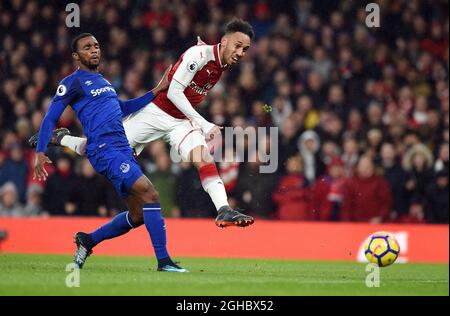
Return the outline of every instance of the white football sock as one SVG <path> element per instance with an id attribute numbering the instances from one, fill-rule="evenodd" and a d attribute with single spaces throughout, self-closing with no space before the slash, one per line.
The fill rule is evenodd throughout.
<path id="1" fill-rule="evenodd" d="M 212 200 L 217 210 L 224 206 L 229 206 L 228 202 L 227 195 L 223 182 L 220 178 L 221 177 L 209 177 L 202 181 L 202 185 L 205 191 L 208 193 Z"/>
<path id="2" fill-rule="evenodd" d="M 69 148 L 75 152 L 79 155 L 83 156 L 85 153 L 85 151 L 87 140 L 88 139 L 74 136 L 66 135 L 61 140 L 61 145 Z"/>

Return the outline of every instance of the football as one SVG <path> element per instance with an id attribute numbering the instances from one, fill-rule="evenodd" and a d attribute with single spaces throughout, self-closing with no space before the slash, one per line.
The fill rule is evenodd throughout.
<path id="1" fill-rule="evenodd" d="M 397 259 L 399 255 L 400 251 L 400 247 L 398 242 L 394 235 L 388 232 L 376 232 L 367 238 L 364 249 L 365 255 L 368 261 L 371 263 L 377 264 L 380 267 L 385 267 L 390 265 L 394 263 Z"/>

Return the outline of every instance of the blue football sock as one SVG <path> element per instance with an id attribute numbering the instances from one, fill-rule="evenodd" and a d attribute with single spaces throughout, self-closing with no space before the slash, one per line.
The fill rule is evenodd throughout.
<path id="1" fill-rule="evenodd" d="M 94 246 L 106 239 L 109 239 L 123 235 L 129 231 L 133 228 L 135 228 L 128 211 L 121 213 L 117 215 L 109 222 L 102 226 L 92 233 L 90 235 L 94 244 Z"/>
<path id="2" fill-rule="evenodd" d="M 166 232 L 164 220 L 161 214 L 161 208 L 160 203 L 149 203 L 145 204 L 143 208 L 144 220 L 145 225 L 150 235 L 155 252 L 157 258 L 159 262 L 169 259 L 170 260 L 168 252 L 166 246 Z"/>

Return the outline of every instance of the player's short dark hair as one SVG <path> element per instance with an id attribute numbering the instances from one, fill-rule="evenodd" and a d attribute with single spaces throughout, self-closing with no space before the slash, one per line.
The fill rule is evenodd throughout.
<path id="1" fill-rule="evenodd" d="M 225 34 L 228 34 L 238 32 L 244 33 L 250 37 L 250 39 L 253 39 L 254 35 L 253 27 L 247 22 L 239 18 L 236 18 L 226 24 L 224 31 Z"/>
<path id="2" fill-rule="evenodd" d="M 91 36 L 93 37 L 95 36 L 90 33 L 82 33 L 73 38 L 73 39 L 71 43 L 71 48 L 72 52 L 76 52 L 78 48 L 78 41 L 83 38 Z"/>

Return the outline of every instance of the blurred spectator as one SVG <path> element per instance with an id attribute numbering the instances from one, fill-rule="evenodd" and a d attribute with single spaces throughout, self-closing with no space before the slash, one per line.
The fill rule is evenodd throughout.
<path id="1" fill-rule="evenodd" d="M 293 118 L 298 120 L 298 123 L 301 123 L 305 129 L 315 129 L 319 122 L 319 112 L 313 106 L 311 98 L 307 95 L 301 95 L 297 100 L 297 107 L 296 111 L 293 116 Z"/>
<path id="2" fill-rule="evenodd" d="M 432 170 L 433 162 L 432 152 L 423 144 L 418 144 L 411 147 L 405 156 L 403 163 L 405 170 L 407 170 L 406 189 L 407 196 L 410 207 L 409 214 L 410 218 L 406 220 L 413 220 L 422 221 L 424 218 L 424 202 L 426 189 L 431 183 L 433 179 L 433 174 Z"/>
<path id="3" fill-rule="evenodd" d="M 370 129 L 367 133 L 367 147 L 365 151 L 366 154 L 370 154 L 374 158 L 378 152 L 379 153 L 383 139 L 383 135 L 380 129 Z"/>
<path id="4" fill-rule="evenodd" d="M 321 76 L 323 78 L 329 78 L 329 74 L 331 71 L 333 67 L 333 63 L 331 59 L 327 56 L 327 52 L 323 49 L 325 48 L 319 46 L 319 47 L 315 48 L 313 55 L 313 62 L 312 67 L 313 71 L 317 71 Z"/>
<path id="5" fill-rule="evenodd" d="M 287 161 L 287 175 L 281 178 L 275 191 L 272 196 L 273 200 L 277 205 L 276 218 L 284 220 L 313 220 L 313 215 L 311 211 L 310 198 L 308 182 L 303 174 L 303 162 L 300 155 L 290 157 Z"/>
<path id="6" fill-rule="evenodd" d="M 176 202 L 176 177 L 171 169 L 171 163 L 169 155 L 164 151 L 155 157 L 155 164 L 153 170 L 147 170 L 148 176 L 151 180 L 153 184 L 157 189 L 159 193 L 160 201 L 162 209 L 163 216 L 166 217 L 176 216 L 178 212 L 178 208 Z"/>
<path id="7" fill-rule="evenodd" d="M 339 158 L 335 158 L 327 165 L 327 173 L 319 178 L 315 183 L 312 189 L 312 199 L 311 206 L 312 210 L 315 214 L 314 218 L 317 220 L 326 221 L 335 221 L 339 220 L 344 196 L 344 186 L 346 181 L 344 163 Z"/>
<path id="8" fill-rule="evenodd" d="M 43 196 L 43 208 L 51 215 L 67 215 L 65 205 L 69 198 L 75 184 L 75 178 L 72 172 L 72 161 L 66 156 L 62 156 L 57 158 L 55 162 L 56 168 L 55 172 L 48 177 L 46 181 Z"/>
<path id="9" fill-rule="evenodd" d="M 329 88 L 328 93 L 327 110 L 340 114 L 342 121 L 346 121 L 348 117 L 350 109 L 351 108 L 347 106 L 345 98 L 345 94 L 343 89 L 340 85 L 336 84 L 334 84 Z"/>
<path id="10" fill-rule="evenodd" d="M 23 213 L 24 216 L 35 216 L 43 214 L 42 205 L 42 197 L 43 191 L 42 187 L 36 184 L 32 184 L 34 185 L 30 185 L 27 191 L 27 202 L 24 208 Z"/>
<path id="11" fill-rule="evenodd" d="M 389 220 L 392 203 L 392 196 L 389 185 L 383 178 L 375 174 L 375 167 L 371 158 L 367 156 L 362 156 L 358 162 L 356 175 L 349 179 L 346 183 L 344 189 L 344 193 L 342 209 L 340 219 L 344 221 L 364 221 L 372 223 L 380 223 Z"/>
<path id="12" fill-rule="evenodd" d="M 341 159 L 344 165 L 344 171 L 346 176 L 352 176 L 353 174 L 354 169 L 359 159 L 359 149 L 358 144 L 356 139 L 352 137 L 348 137 L 344 139 L 343 144 L 343 153 L 341 157 Z"/>
<path id="13" fill-rule="evenodd" d="M 425 205 L 425 216 L 428 222 L 433 223 L 449 223 L 449 178 L 448 169 L 443 169 L 436 174 L 435 178 L 432 183 L 428 186 L 426 190 Z"/>
<path id="14" fill-rule="evenodd" d="M 319 137 L 315 131 L 309 130 L 303 133 L 300 137 L 298 147 L 304 162 L 304 173 L 307 180 L 311 183 L 313 183 L 315 179 L 323 173 L 325 166 L 320 157 L 320 142 Z"/>
<path id="15" fill-rule="evenodd" d="M 378 102 L 373 101 L 375 102 L 370 103 L 367 109 L 368 130 L 370 128 L 375 129 L 382 130 L 383 126 L 382 121 L 383 114 L 383 110 L 382 105 Z"/>
<path id="16" fill-rule="evenodd" d="M 354 138 L 357 144 L 356 145 L 364 140 L 365 138 L 363 122 L 363 119 L 360 111 L 356 109 L 354 109 L 350 111 L 349 116 L 347 122 L 346 131 L 346 135 L 349 135 L 345 138 L 344 139 L 344 143 L 346 139 Z"/>
<path id="17" fill-rule="evenodd" d="M 403 169 L 395 151 L 395 147 L 390 143 L 384 143 L 381 148 L 381 162 L 380 164 L 383 170 L 384 176 L 390 186 L 392 192 L 393 202 L 393 209 L 392 209 L 394 217 L 399 217 L 403 216 L 408 213 L 408 203 L 406 194 L 405 185 L 407 178 L 407 174 Z"/>
<path id="18" fill-rule="evenodd" d="M 323 144 L 321 148 L 320 157 L 320 161 L 325 165 L 321 168 L 320 169 L 319 176 L 325 173 L 325 166 L 329 164 L 330 162 L 339 157 L 340 157 L 340 150 L 339 146 L 335 141 L 331 140 L 326 140 Z"/>
<path id="19" fill-rule="evenodd" d="M 325 105 L 325 101 L 326 89 L 323 79 L 320 73 L 316 71 L 312 71 L 308 76 L 307 81 L 307 85 L 306 94 L 310 96 L 313 102 L 314 106 L 321 110 L 323 109 Z"/>
<path id="20" fill-rule="evenodd" d="M 336 143 L 340 142 L 341 140 L 343 129 L 343 122 L 336 113 L 332 111 L 325 110 L 320 113 L 320 123 L 318 127 L 317 131 L 320 136 L 321 140 L 326 141 L 332 141 Z"/>
<path id="21" fill-rule="evenodd" d="M 272 195 L 267 193 L 274 191 L 277 183 L 277 174 L 269 173 L 260 173 L 259 169 L 262 164 L 257 154 L 255 157 L 250 158 L 250 161 L 242 164 L 242 168 L 240 171 L 240 176 L 237 183 L 235 196 L 238 202 L 238 206 L 242 208 L 247 212 L 257 217 L 268 218 L 272 218 L 275 208 L 272 201 Z"/>
<path id="22" fill-rule="evenodd" d="M 28 171 L 28 166 L 24 156 L 23 150 L 21 146 L 17 144 L 13 144 L 10 148 L 9 152 L 11 157 L 5 161 L 3 165 L 0 166 L 0 186 L 5 183 L 10 181 L 15 184 L 17 191 L 19 201 L 23 204 L 26 200 L 26 196 Z"/>
<path id="23" fill-rule="evenodd" d="M 180 166 L 180 171 L 176 179 L 176 194 L 177 204 L 179 207 L 181 217 L 213 217 L 217 216 L 217 212 L 208 194 L 203 190 L 197 170 L 190 162 L 182 162 L 178 165 Z"/>
<path id="24" fill-rule="evenodd" d="M 272 120 L 275 126 L 280 127 L 286 120 L 289 117 L 293 110 L 291 102 L 287 100 L 280 96 L 279 96 L 274 99 L 273 103 L 273 107 L 271 112 Z"/>
<path id="25" fill-rule="evenodd" d="M 83 159 L 81 163 L 81 175 L 73 180 L 73 186 L 68 194 L 68 199 L 64 206 L 66 214 L 84 216 L 110 216 L 121 210 L 117 210 L 113 204 L 115 192 L 113 187 L 109 183 L 106 178 L 96 173 L 89 161 L 87 159 Z M 56 172 L 62 172 L 59 167 Z"/>
<path id="26" fill-rule="evenodd" d="M 447 143 L 443 143 L 439 148 L 438 156 L 435 162 L 434 167 L 434 171 L 437 172 L 444 170 L 444 169 L 449 170 L 449 144 Z"/>
<path id="27" fill-rule="evenodd" d="M 279 165 L 280 169 L 284 169 L 286 166 L 286 162 L 288 158 L 298 153 L 299 152 L 298 143 L 297 145 L 298 139 L 298 127 L 293 116 L 291 116 L 285 120 L 283 125 L 280 129 L 280 135 L 278 153 L 279 161 Z"/>
<path id="28" fill-rule="evenodd" d="M 18 198 L 18 192 L 14 183 L 12 182 L 7 182 L 0 187 L 0 216 L 19 216 L 23 215 L 23 206 L 19 203 Z"/>

